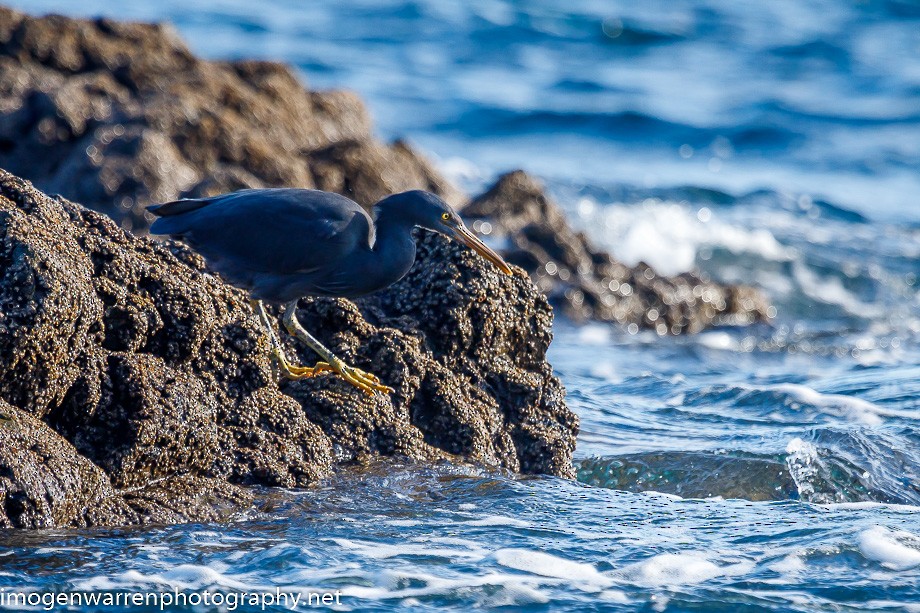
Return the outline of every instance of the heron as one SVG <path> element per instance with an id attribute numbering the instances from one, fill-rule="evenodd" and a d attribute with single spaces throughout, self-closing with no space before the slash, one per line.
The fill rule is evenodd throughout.
<path id="1" fill-rule="evenodd" d="M 506 274 L 513 273 L 508 264 L 469 230 L 454 210 L 441 198 L 427 191 L 415 190 L 391 195 L 374 204 L 372 215 L 354 201 L 339 194 L 310 189 L 274 188 L 242 190 L 212 197 L 179 200 L 147 207 L 157 217 L 149 230 L 152 234 L 167 235 L 182 241 L 198 252 L 225 281 L 249 293 L 251 306 L 268 333 L 272 356 L 283 377 L 296 381 L 331 371 L 369 395 L 394 392 L 374 375 L 344 362 L 307 331 L 297 319 L 296 308 L 300 297 L 313 296 L 356 298 L 386 288 L 405 276 L 415 261 L 416 251 L 415 226 L 430 230 L 467 245 Z M 282 323 L 289 333 L 315 351 L 321 359 L 312 367 L 297 365 L 288 360 L 271 324 L 263 302 L 286 304 Z"/>

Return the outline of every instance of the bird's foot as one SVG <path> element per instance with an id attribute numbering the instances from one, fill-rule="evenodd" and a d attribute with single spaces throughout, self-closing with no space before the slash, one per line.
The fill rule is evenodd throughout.
<path id="1" fill-rule="evenodd" d="M 336 361 L 328 367 L 335 371 L 347 382 L 363 391 L 368 395 L 372 396 L 376 393 L 390 394 L 394 392 L 394 389 L 380 383 L 379 378 L 372 374 L 352 366 L 350 366 L 339 360 Z"/>
<path id="2" fill-rule="evenodd" d="M 291 365 L 284 362 L 280 364 L 282 377 L 292 380 L 299 380 L 313 377 L 325 372 L 334 372 L 340 376 L 349 383 L 369 395 L 377 393 L 394 393 L 393 389 L 380 383 L 379 378 L 372 374 L 357 368 L 348 365 L 340 360 L 335 360 L 332 364 L 325 362 L 318 362 L 312 367 Z"/>
<path id="3" fill-rule="evenodd" d="M 315 366 L 311 367 L 298 366 L 287 364 L 281 364 L 281 374 L 286 378 L 292 380 L 298 380 L 313 377 L 324 372 L 334 372 L 334 369 L 326 362 L 317 362 Z"/>

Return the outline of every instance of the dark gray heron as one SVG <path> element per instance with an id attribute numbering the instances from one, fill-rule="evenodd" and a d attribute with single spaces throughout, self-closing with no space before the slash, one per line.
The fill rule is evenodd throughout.
<path id="1" fill-rule="evenodd" d="M 458 215 L 439 197 L 426 191 L 409 191 L 387 197 L 375 204 L 372 217 L 356 202 L 338 194 L 314 190 L 281 188 L 277 189 L 250 189 L 207 198 L 181 200 L 147 207 L 157 217 L 149 232 L 179 238 L 200 253 L 227 282 L 250 293 L 252 306 L 267 329 L 273 355 L 284 377 L 297 380 L 332 371 L 368 394 L 393 391 L 372 374 L 344 363 L 305 330 L 296 317 L 297 300 L 303 295 L 354 298 L 380 290 L 398 281 L 408 272 L 416 256 L 416 243 L 411 229 L 419 227 L 431 230 L 467 245 L 509 275 L 511 268 L 466 227 Z M 323 359 L 311 368 L 290 364 L 274 331 L 262 301 L 287 303 L 283 321 L 288 332 L 314 350 Z"/>

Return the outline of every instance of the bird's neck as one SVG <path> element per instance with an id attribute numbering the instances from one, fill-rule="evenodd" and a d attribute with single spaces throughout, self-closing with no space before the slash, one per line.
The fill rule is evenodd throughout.
<path id="1" fill-rule="evenodd" d="M 376 238 L 372 249 L 371 264 L 369 272 L 375 273 L 375 279 L 380 282 L 380 289 L 398 281 L 407 273 L 414 263 L 416 252 L 416 243 L 412 231 L 412 226 L 405 223 L 400 220 L 390 221 L 384 219 L 378 221 L 375 225 L 375 232 Z"/>

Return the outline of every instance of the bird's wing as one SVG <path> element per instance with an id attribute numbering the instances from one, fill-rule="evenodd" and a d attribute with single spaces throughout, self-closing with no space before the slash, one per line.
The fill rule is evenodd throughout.
<path id="1" fill-rule="evenodd" d="M 157 224 L 162 224 L 159 233 L 179 235 L 220 269 L 236 269 L 242 272 L 283 274 L 306 273 L 329 267 L 355 250 L 369 245 L 373 224 L 368 214 L 356 203 L 345 197 L 321 191 L 300 189 L 256 189 L 237 192 L 209 199 L 200 206 L 184 205 L 189 211 L 161 217 L 151 229 L 157 231 Z"/>

